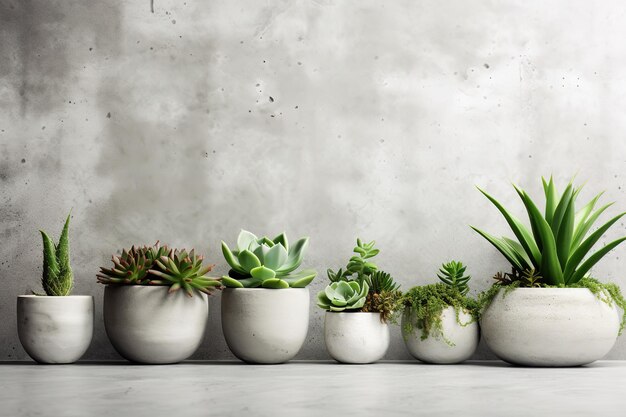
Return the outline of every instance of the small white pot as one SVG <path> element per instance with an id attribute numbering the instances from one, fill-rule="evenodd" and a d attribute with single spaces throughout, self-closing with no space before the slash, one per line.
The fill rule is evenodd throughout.
<path id="1" fill-rule="evenodd" d="M 265 364 L 274 364 L 286 362 L 293 358 L 300 350 L 307 336 L 309 320 L 309 288 L 270 289 L 260 288 L 227 288 L 222 291 L 221 306 L 222 327 L 226 342 L 234 355 L 245 362 Z"/>
<path id="2" fill-rule="evenodd" d="M 333 312 L 327 311 L 325 314 L 324 331 L 326 348 L 331 356 L 339 362 L 353 364 L 364 364 L 376 362 L 384 356 L 389 346 L 390 337 L 388 324 L 381 321 L 380 313 L 368 312 Z"/>
<path id="3" fill-rule="evenodd" d="M 104 321 L 106 332 L 112 344 L 119 354 L 128 360 L 141 363 L 154 364 L 178 363 L 192 355 L 202 342 L 208 318 L 208 298 L 206 294 L 197 292 L 191 297 L 181 290 L 168 294 L 169 286 L 107 285 L 104 294 Z"/>
<path id="4" fill-rule="evenodd" d="M 618 335 L 620 320 L 616 307 L 608 305 L 585 288 L 519 288 L 506 293 L 502 289 L 482 314 L 481 327 L 485 341 L 491 350 L 501 359 L 514 364 L 529 366 L 575 366 L 587 364 L 602 358 L 612 349 Z"/>
<path id="5" fill-rule="evenodd" d="M 47 296 L 23 295 L 17 297 L 17 319 L 19 339 L 26 352 L 36 361 L 41 363 L 58 364 L 72 363 L 78 360 L 86 351 L 92 341 L 94 318 L 94 301 L 92 296 Z"/>
<path id="6" fill-rule="evenodd" d="M 403 315 L 401 326 L 405 344 L 413 357 L 423 362 L 438 364 L 450 364 L 463 362 L 471 357 L 477 348 L 480 338 L 479 326 L 467 312 L 461 310 L 457 321 L 456 310 L 452 307 L 448 307 L 441 312 L 442 334 L 431 334 L 425 340 L 421 340 L 421 333 L 415 316 L 411 314 L 411 310 L 407 309 Z M 406 327 L 411 319 L 410 332 Z"/>

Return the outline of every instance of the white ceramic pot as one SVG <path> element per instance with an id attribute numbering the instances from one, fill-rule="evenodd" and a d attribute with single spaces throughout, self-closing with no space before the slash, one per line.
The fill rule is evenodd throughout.
<path id="1" fill-rule="evenodd" d="M 309 292 L 307 288 L 272 289 L 258 288 L 227 288 L 222 291 L 221 308 L 222 329 L 227 343 L 232 353 L 240 359 L 250 363 L 273 364 L 286 362 L 293 358 L 301 348 L 307 336 L 309 320 Z"/>
<path id="2" fill-rule="evenodd" d="M 208 298 L 206 294 L 197 292 L 191 297 L 181 290 L 168 294 L 169 286 L 108 285 L 105 289 L 104 298 L 104 321 L 106 332 L 112 344 L 119 354 L 128 360 L 141 363 L 158 364 L 177 363 L 191 356 L 202 342 L 208 318 Z"/>
<path id="3" fill-rule="evenodd" d="M 94 301 L 92 296 L 45 296 L 23 295 L 17 297 L 17 319 L 19 339 L 26 352 L 36 361 L 42 363 L 55 364 L 73 363 L 78 360 L 86 351 L 92 341 L 94 318 Z"/>
<path id="4" fill-rule="evenodd" d="M 459 312 L 459 318 L 457 322 L 456 310 L 451 306 L 442 311 L 441 316 L 442 334 L 431 334 L 425 340 L 421 340 L 421 330 L 414 315 L 413 316 L 408 308 L 403 315 L 401 324 L 404 342 L 412 356 L 423 362 L 438 364 L 450 364 L 462 362 L 470 358 L 477 348 L 480 338 L 479 326 L 473 319 L 471 315 L 464 311 Z M 411 319 L 410 332 L 406 327 Z"/>
<path id="5" fill-rule="evenodd" d="M 618 335 L 620 320 L 616 307 L 608 305 L 585 288 L 517 288 L 507 294 L 501 289 L 481 317 L 481 328 L 486 343 L 498 357 L 510 363 L 527 366 L 575 366 L 587 364 L 602 358 L 612 349 Z"/>
<path id="6" fill-rule="evenodd" d="M 331 357 L 342 363 L 361 364 L 373 363 L 383 358 L 389 346 L 390 337 L 389 332 L 389 324 L 380 321 L 380 313 L 360 312 L 327 312 L 325 314 L 324 331 L 326 347 Z"/>

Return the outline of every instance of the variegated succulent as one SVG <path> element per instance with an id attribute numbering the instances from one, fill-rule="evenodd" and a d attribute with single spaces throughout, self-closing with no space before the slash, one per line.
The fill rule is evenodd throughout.
<path id="1" fill-rule="evenodd" d="M 291 287 L 302 288 L 309 284 L 316 275 L 316 271 L 311 269 L 294 272 L 302 263 L 304 252 L 308 244 L 308 237 L 300 238 L 293 246 L 289 246 L 287 236 L 283 233 L 272 239 L 265 237 L 260 238 L 248 231 L 242 230 L 237 238 L 237 249 L 231 250 L 226 243 L 222 241 L 222 252 L 231 269 L 228 276 L 222 277 L 222 282 L 226 287 L 239 288 L 261 287 L 278 289 Z"/>

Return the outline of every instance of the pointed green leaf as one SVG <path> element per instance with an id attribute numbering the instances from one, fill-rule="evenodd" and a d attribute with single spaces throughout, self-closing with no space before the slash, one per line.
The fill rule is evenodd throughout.
<path id="1" fill-rule="evenodd" d="M 554 214 L 552 221 L 549 223 L 551 227 L 554 236 L 557 236 L 560 226 L 565 214 L 567 208 L 571 202 L 573 190 L 572 189 L 572 184 L 570 183 L 566 188 L 562 195 L 556 208 Z"/>
<path id="2" fill-rule="evenodd" d="M 306 248 L 308 244 L 309 237 L 305 237 L 298 240 L 295 245 L 291 246 L 288 253 L 288 259 L 284 264 L 277 272 L 281 274 L 285 274 L 295 270 L 299 267 L 302 262 Z"/>
<path id="3" fill-rule="evenodd" d="M 581 243 L 592 226 L 603 212 L 615 203 L 611 202 L 603 206 L 594 212 L 581 224 L 579 226 L 573 238 L 572 247 L 575 248 Z"/>
<path id="4" fill-rule="evenodd" d="M 288 240 L 286 235 L 284 232 L 274 238 L 273 240 L 275 244 L 281 243 L 286 250 L 289 251 Z"/>
<path id="5" fill-rule="evenodd" d="M 567 282 L 568 285 L 573 284 L 581 280 L 591 268 L 610 251 L 624 241 L 626 237 L 623 237 L 612 242 L 600 249 L 588 258 L 576 271 L 571 277 L 569 282 Z"/>
<path id="6" fill-rule="evenodd" d="M 238 258 L 239 263 L 246 272 L 247 270 L 249 274 L 252 269 L 262 266 L 258 257 L 247 249 L 245 249 L 239 253 Z"/>
<path id="7" fill-rule="evenodd" d="M 240 265 L 238 261 L 230 250 L 226 243 L 223 241 L 221 242 L 222 252 L 224 257 L 227 262 L 233 270 L 240 274 L 247 274 L 247 271 Z"/>
<path id="8" fill-rule="evenodd" d="M 544 178 L 542 178 L 542 183 L 543 183 L 546 200 L 545 217 L 547 222 L 551 224 L 557 204 L 555 187 L 552 176 L 550 176 L 549 183 L 546 183 Z"/>
<path id="9" fill-rule="evenodd" d="M 561 220 L 556 237 L 557 252 L 561 270 L 565 269 L 570 253 L 570 249 L 574 231 L 575 211 L 575 199 L 573 193 L 570 198 Z"/>
<path id="10" fill-rule="evenodd" d="M 494 246 L 507 260 L 514 267 L 519 270 L 523 270 L 523 267 L 507 245 L 499 239 L 473 226 L 469 226 L 474 230 L 482 236 Z"/>

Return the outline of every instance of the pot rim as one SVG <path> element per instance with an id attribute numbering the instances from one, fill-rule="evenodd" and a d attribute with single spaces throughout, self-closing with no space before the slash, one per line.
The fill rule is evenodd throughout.
<path id="1" fill-rule="evenodd" d="M 335 311 L 325 310 L 325 313 L 340 314 L 346 314 L 350 315 L 361 314 L 375 314 L 380 315 L 380 312 L 372 312 L 352 311 Z"/>
<path id="2" fill-rule="evenodd" d="M 552 291 L 560 291 L 564 292 L 565 291 L 569 292 L 580 291 L 587 291 L 591 292 L 590 288 L 582 287 L 537 287 L 533 288 L 527 287 L 519 287 L 511 289 L 508 290 L 510 292 L 518 291 L 522 292 L 535 291 L 545 291 L 543 292 Z M 499 288 L 499 292 L 507 290 L 507 287 Z"/>
<path id="3" fill-rule="evenodd" d="M 16 296 L 19 298 L 32 299 L 59 299 L 80 298 L 92 298 L 95 296 L 91 295 L 75 295 L 59 296 L 39 295 L 31 294 L 28 294 L 24 295 L 20 295 Z"/>
<path id="4" fill-rule="evenodd" d="M 308 287 L 300 288 L 292 288 L 294 287 L 277 289 L 271 288 L 264 288 L 260 287 L 250 288 L 245 288 L 236 287 L 238 288 L 230 287 L 226 287 L 221 290 L 224 291 L 228 290 L 249 291 L 283 291 L 300 290 L 304 290 L 308 291 Z"/>

